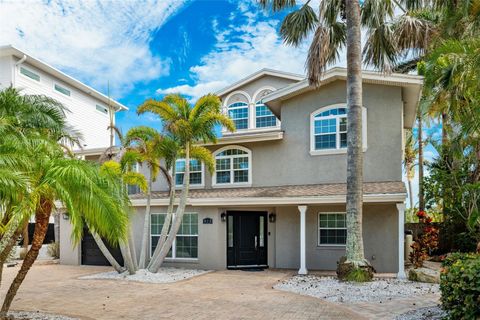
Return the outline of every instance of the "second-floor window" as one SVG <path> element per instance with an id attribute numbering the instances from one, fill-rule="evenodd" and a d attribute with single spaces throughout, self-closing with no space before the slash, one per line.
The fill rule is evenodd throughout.
<path id="1" fill-rule="evenodd" d="M 196 159 L 192 159 L 190 162 L 190 186 L 198 186 L 203 185 L 203 170 L 202 163 Z M 175 184 L 177 187 L 183 185 L 184 175 L 186 169 L 185 164 L 186 163 L 184 159 L 180 159 L 176 161 L 175 176 Z"/>
<path id="2" fill-rule="evenodd" d="M 251 184 L 251 154 L 249 150 L 245 148 L 237 146 L 237 147 L 222 148 L 215 154 L 216 168 L 214 175 L 213 182 L 214 185 L 240 185 Z"/>
<path id="3" fill-rule="evenodd" d="M 313 144 L 314 150 L 337 149 L 347 148 L 347 108 L 334 108 L 325 111 L 321 111 L 313 115 Z"/>
<path id="4" fill-rule="evenodd" d="M 274 127 L 277 125 L 277 121 L 276 116 L 272 113 L 270 109 L 260 101 L 259 100 L 256 104 L 255 108 L 256 118 L 256 128 Z"/>
<path id="5" fill-rule="evenodd" d="M 25 76 L 29 78 L 39 82 L 40 80 L 40 76 L 36 73 L 22 66 L 21 68 L 20 66 L 20 73 Z"/>
<path id="6" fill-rule="evenodd" d="M 56 91 L 61 93 L 67 96 L 71 96 L 71 91 L 62 86 L 58 85 L 59 84 L 54 84 L 54 88 Z"/>
<path id="7" fill-rule="evenodd" d="M 248 129 L 249 123 L 249 108 L 247 103 L 241 102 L 235 102 L 237 103 L 230 104 L 228 107 L 228 114 L 229 116 L 234 122 L 237 130 Z"/>

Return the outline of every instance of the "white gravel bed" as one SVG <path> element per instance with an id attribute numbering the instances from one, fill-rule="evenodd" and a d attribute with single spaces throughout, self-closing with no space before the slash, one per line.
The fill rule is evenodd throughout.
<path id="1" fill-rule="evenodd" d="M 292 292 L 299 294 L 307 295 L 333 302 L 349 303 L 360 302 L 382 302 L 394 299 L 421 296 L 425 294 L 440 294 L 439 285 L 435 284 L 421 283 L 395 279 L 376 279 L 371 282 L 364 283 L 342 282 L 333 277 L 322 277 L 311 275 L 305 276 L 294 276 L 274 286 L 275 289 Z"/>
<path id="2" fill-rule="evenodd" d="M 65 316 L 52 314 L 37 312 L 14 311 L 13 311 L 8 313 L 9 317 L 12 319 L 33 320 L 80 320 L 77 318 L 73 318 Z"/>
<path id="3" fill-rule="evenodd" d="M 138 270 L 134 275 L 130 275 L 126 272 L 120 274 L 116 271 L 100 273 L 84 276 L 80 277 L 80 279 L 95 279 L 120 280 L 133 281 L 147 283 L 171 283 L 190 278 L 206 273 L 211 271 L 193 269 L 173 268 L 160 268 L 157 273 L 152 273 L 145 269 Z"/>
<path id="4" fill-rule="evenodd" d="M 410 311 L 396 317 L 395 320 L 439 320 L 444 319 L 447 315 L 447 313 L 438 306 L 433 306 L 431 307 L 426 307 L 413 310 Z"/>

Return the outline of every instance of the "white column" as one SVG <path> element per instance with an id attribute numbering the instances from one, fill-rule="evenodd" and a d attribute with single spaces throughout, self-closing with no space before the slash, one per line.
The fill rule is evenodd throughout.
<path id="1" fill-rule="evenodd" d="M 397 203 L 398 217 L 398 271 L 397 278 L 401 279 L 405 279 L 406 277 L 405 271 L 404 268 L 404 254 L 405 256 L 404 240 L 405 236 L 404 235 L 405 211 L 405 204 L 403 203 Z"/>
<path id="2" fill-rule="evenodd" d="M 306 212 L 307 206 L 303 205 L 298 206 L 298 208 L 300 212 L 300 268 L 297 274 L 304 275 L 308 273 L 306 266 Z"/>

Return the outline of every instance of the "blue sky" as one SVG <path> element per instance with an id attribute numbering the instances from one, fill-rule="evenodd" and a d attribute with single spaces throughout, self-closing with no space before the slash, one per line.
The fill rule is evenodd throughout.
<path id="1" fill-rule="evenodd" d="M 159 126 L 159 120 L 152 115 L 137 116 L 135 112 L 137 106 L 148 98 L 160 98 L 163 94 L 177 92 L 187 95 L 193 100 L 206 93 L 213 92 L 258 70 L 265 67 L 303 74 L 308 42 L 298 48 L 286 47 L 278 35 L 279 24 L 285 13 L 274 14 L 261 10 L 255 0 L 246 1 L 226 0 L 127 0 L 123 1 L 65 0 L 0 0 L 0 45 L 12 44 L 20 48 L 105 93 L 109 87 L 111 96 L 131 109 L 117 114 L 117 125 L 124 131 L 133 126 L 142 125 Z M 427 159 L 433 157 L 435 153 L 430 146 L 427 150 Z M 319 5 L 317 0 L 309 3 L 313 6 Z M 338 63 L 344 65 L 344 59 Z"/>

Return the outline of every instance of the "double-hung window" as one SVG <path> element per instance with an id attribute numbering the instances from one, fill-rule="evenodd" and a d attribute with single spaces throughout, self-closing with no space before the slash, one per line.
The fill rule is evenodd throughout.
<path id="1" fill-rule="evenodd" d="M 168 258 L 193 259 L 198 258 L 198 213 L 185 213 L 183 217 L 179 231 L 167 256 Z M 151 254 L 153 254 L 159 240 L 165 219 L 166 214 L 151 214 Z"/>
<path id="2" fill-rule="evenodd" d="M 228 114 L 229 116 L 233 121 L 237 130 L 246 129 L 248 129 L 249 123 L 249 107 L 247 103 L 241 102 L 235 102 L 237 103 L 230 104 L 228 107 Z"/>
<path id="3" fill-rule="evenodd" d="M 315 114 L 313 119 L 314 150 L 337 149 L 342 149 L 347 147 L 347 115 L 346 108 L 335 108 Z"/>
<path id="4" fill-rule="evenodd" d="M 256 118 L 256 128 L 275 127 L 277 124 L 277 120 L 276 116 L 272 113 L 270 109 L 260 101 L 259 100 L 256 104 L 255 108 Z"/>
<path id="5" fill-rule="evenodd" d="M 201 162 L 195 159 L 190 159 L 190 186 L 203 186 L 203 166 Z M 177 186 L 183 186 L 184 175 L 186 167 L 185 164 L 185 159 L 180 159 L 176 161 L 175 184 Z"/>
<path id="6" fill-rule="evenodd" d="M 347 230 L 346 225 L 346 214 L 341 212 L 329 213 L 324 213 L 322 212 L 318 214 L 318 245 L 345 245 L 346 243 Z"/>
<path id="7" fill-rule="evenodd" d="M 222 150 L 215 155 L 216 165 L 216 170 L 214 176 L 214 185 L 246 184 L 251 184 L 251 158 L 249 149 L 231 148 Z"/>

